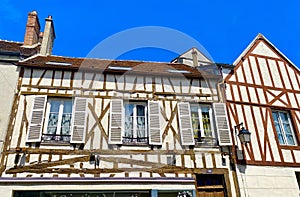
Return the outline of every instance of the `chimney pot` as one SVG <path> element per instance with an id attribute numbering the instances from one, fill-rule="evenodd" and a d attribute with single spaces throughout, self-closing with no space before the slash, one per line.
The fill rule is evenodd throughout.
<path id="1" fill-rule="evenodd" d="M 43 55 L 50 55 L 52 54 L 52 50 L 54 42 L 55 36 L 54 24 L 53 23 L 52 16 L 49 15 L 48 18 L 44 19 L 46 20 L 44 31 L 43 34 L 41 47 L 40 54 Z"/>

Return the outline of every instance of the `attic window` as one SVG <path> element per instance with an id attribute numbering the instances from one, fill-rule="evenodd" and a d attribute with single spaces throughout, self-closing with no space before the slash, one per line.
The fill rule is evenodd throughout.
<path id="1" fill-rule="evenodd" d="M 73 63 L 61 62 L 53 62 L 49 61 L 49 62 L 44 63 L 47 65 L 50 65 L 63 66 L 71 66 L 72 64 Z"/>
<path id="2" fill-rule="evenodd" d="M 109 66 L 108 68 L 112 70 L 123 70 L 128 71 L 133 69 L 131 67 L 127 67 L 115 66 Z"/>
<path id="3" fill-rule="evenodd" d="M 166 70 L 171 73 L 175 73 L 188 74 L 192 72 L 185 70 L 178 70 L 168 69 L 170 70 Z"/>

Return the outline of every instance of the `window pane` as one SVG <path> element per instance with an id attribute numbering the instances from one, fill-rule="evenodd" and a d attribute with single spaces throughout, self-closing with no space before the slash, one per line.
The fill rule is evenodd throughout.
<path id="1" fill-rule="evenodd" d="M 66 113 L 71 114 L 72 112 L 72 101 L 64 101 L 64 106 L 63 113 Z"/>
<path id="2" fill-rule="evenodd" d="M 145 106 L 141 105 L 136 105 L 137 112 L 137 116 L 145 116 Z"/>
<path id="3" fill-rule="evenodd" d="M 280 126 L 278 122 L 275 122 L 275 126 L 278 138 L 280 144 L 285 144 L 284 141 L 282 133 Z"/>
<path id="4" fill-rule="evenodd" d="M 272 117 L 273 115 L 274 122 L 278 122 L 279 117 L 277 112 L 272 112 Z"/>
<path id="5" fill-rule="evenodd" d="M 69 135 L 70 133 L 71 122 L 72 114 L 63 114 L 62 117 L 61 130 L 61 134 L 64 135 Z"/>
<path id="6" fill-rule="evenodd" d="M 145 128 L 145 117 L 137 117 L 137 137 L 146 137 Z"/>
<path id="7" fill-rule="evenodd" d="M 212 137 L 212 131 L 211 127 L 210 118 L 209 112 L 210 108 L 208 107 L 202 107 L 201 109 L 202 115 L 202 119 L 204 131 L 206 137 Z"/>
<path id="8" fill-rule="evenodd" d="M 70 135 L 71 129 L 72 110 L 72 101 L 64 101 L 63 112 L 62 116 L 61 129 L 61 134 L 64 135 Z"/>
<path id="9" fill-rule="evenodd" d="M 58 119 L 59 113 L 59 109 L 61 102 L 62 101 L 56 100 L 51 100 L 50 103 L 50 110 L 48 124 L 47 133 L 50 134 L 55 134 L 57 129 Z"/>
<path id="10" fill-rule="evenodd" d="M 56 132 L 58 120 L 58 113 L 50 113 L 49 116 L 47 131 L 48 134 L 55 134 Z"/>
<path id="11" fill-rule="evenodd" d="M 125 137 L 129 137 L 132 138 L 133 136 L 133 111 L 134 105 L 130 104 L 125 104 L 125 134 L 124 132 Z"/>
<path id="12" fill-rule="evenodd" d="M 291 145 L 295 145 L 295 143 L 291 128 L 289 123 L 283 123 L 283 127 L 285 132 L 286 140 L 287 138 L 287 144 Z"/>
<path id="13" fill-rule="evenodd" d="M 50 101 L 51 109 L 50 107 L 50 112 L 54 113 L 58 113 L 59 112 L 59 108 L 61 103 L 61 101 L 57 100 L 52 100 Z"/>
<path id="14" fill-rule="evenodd" d="M 289 118 L 287 113 L 281 112 L 280 113 L 279 112 L 282 123 L 289 123 Z"/>
<path id="15" fill-rule="evenodd" d="M 192 125 L 194 133 L 194 137 L 195 139 L 199 139 L 201 136 L 200 128 L 200 124 L 198 112 L 198 107 L 196 106 L 192 106 L 190 107 L 191 111 L 191 117 Z"/>
<path id="16" fill-rule="evenodd" d="M 143 105 L 136 105 L 137 115 L 137 129 L 136 127 L 137 132 L 137 136 L 138 138 L 142 138 L 146 137 L 145 126 L 145 106 Z"/>
<path id="17" fill-rule="evenodd" d="M 282 131 L 280 127 L 279 120 L 278 112 L 272 112 L 272 115 L 274 120 L 275 128 L 277 133 L 278 139 L 280 144 L 285 144 L 284 139 L 282 133 Z"/>

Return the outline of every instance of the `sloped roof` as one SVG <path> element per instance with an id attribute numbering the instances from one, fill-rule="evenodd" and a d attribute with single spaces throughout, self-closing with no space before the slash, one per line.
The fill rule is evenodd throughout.
<path id="1" fill-rule="evenodd" d="M 0 52 L 8 52 L 19 53 L 20 51 L 20 47 L 24 44 L 21 42 L 16 42 L 12 41 L 0 40 Z"/>
<path id="2" fill-rule="evenodd" d="M 22 42 L 10 41 L 4 40 L 0 40 L 0 52 L 3 53 L 14 53 L 13 55 L 17 56 L 21 56 L 25 58 L 28 57 L 29 57 L 38 53 L 40 48 L 40 44 L 35 44 L 31 46 L 24 46 L 24 43 Z"/>
<path id="3" fill-rule="evenodd" d="M 36 55 L 19 62 L 18 65 L 21 66 L 43 69 L 43 68 L 59 70 L 71 70 L 78 71 L 78 70 L 91 72 L 95 71 L 99 72 L 120 73 L 132 74 L 151 75 L 165 75 L 174 76 L 197 77 L 220 77 L 217 75 L 213 75 L 208 73 L 204 71 L 200 71 L 196 68 L 191 67 L 184 64 L 173 63 L 153 62 L 134 61 L 126 60 L 114 60 L 94 59 L 78 58 L 59 56 L 46 56 Z M 116 68 L 111 70 L 111 67 Z"/>
<path id="4" fill-rule="evenodd" d="M 258 42 L 261 40 L 264 40 L 269 46 L 270 47 L 275 51 L 286 61 L 296 69 L 299 71 L 300 71 L 300 69 L 290 60 L 278 49 L 264 36 L 262 35 L 264 34 L 259 33 L 253 40 L 239 56 L 234 62 L 233 65 L 235 65 L 235 66 L 242 60 L 245 55 L 249 53 L 256 44 Z"/>

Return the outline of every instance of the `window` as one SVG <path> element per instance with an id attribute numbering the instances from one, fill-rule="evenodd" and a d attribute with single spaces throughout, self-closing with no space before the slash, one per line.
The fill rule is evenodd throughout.
<path id="1" fill-rule="evenodd" d="M 187 102 L 179 102 L 178 105 L 178 114 L 179 126 L 181 138 L 181 144 L 187 146 L 195 146 L 193 145 L 204 147 L 216 147 L 218 142 L 220 146 L 228 146 L 232 145 L 231 136 L 228 124 L 226 109 L 226 105 L 223 103 L 202 104 L 191 104 Z M 214 116 L 211 114 L 214 113 Z"/>
<path id="2" fill-rule="evenodd" d="M 33 99 L 31 115 L 28 126 L 27 136 L 26 143 L 56 142 L 69 142 L 73 144 L 83 144 L 85 141 L 86 124 L 87 116 L 87 107 L 88 103 L 87 98 L 81 97 L 75 97 L 74 99 L 48 98 L 47 99 L 47 95 L 36 95 Z"/>
<path id="3" fill-rule="evenodd" d="M 110 123 L 108 140 L 109 144 L 119 144 L 117 145 L 126 144 L 137 144 L 162 145 L 162 139 L 160 119 L 160 103 L 157 101 L 123 101 L 123 99 L 112 99 L 110 103 L 110 110 L 109 121 Z"/>
<path id="4" fill-rule="evenodd" d="M 147 111 L 147 103 L 145 102 L 126 102 L 124 103 L 125 111 L 125 125 L 123 138 L 123 142 L 125 142 L 132 143 L 130 142 L 139 143 L 147 143 L 148 141 L 147 126 L 147 115 L 146 117 Z"/>
<path id="5" fill-rule="evenodd" d="M 69 142 L 70 140 L 71 133 L 72 113 L 72 100 L 70 99 L 53 99 L 49 98 L 47 104 L 47 109 L 45 125 L 44 130 L 42 137 L 43 141 L 64 141 Z"/>
<path id="6" fill-rule="evenodd" d="M 227 196 L 226 186 L 225 182 L 225 178 L 223 174 L 197 174 L 196 176 L 197 182 L 196 187 L 197 185 L 197 191 L 198 195 L 196 196 Z"/>
<path id="7" fill-rule="evenodd" d="M 212 117 L 212 109 L 210 105 L 192 104 L 190 105 L 191 115 L 192 126 L 194 134 L 194 138 L 196 142 L 200 142 L 203 141 L 204 138 L 210 139 L 214 138 L 213 130 Z"/>
<path id="8" fill-rule="evenodd" d="M 296 145 L 295 137 L 289 113 L 284 111 L 272 111 L 272 114 L 276 130 L 279 142 L 282 145 Z"/>

